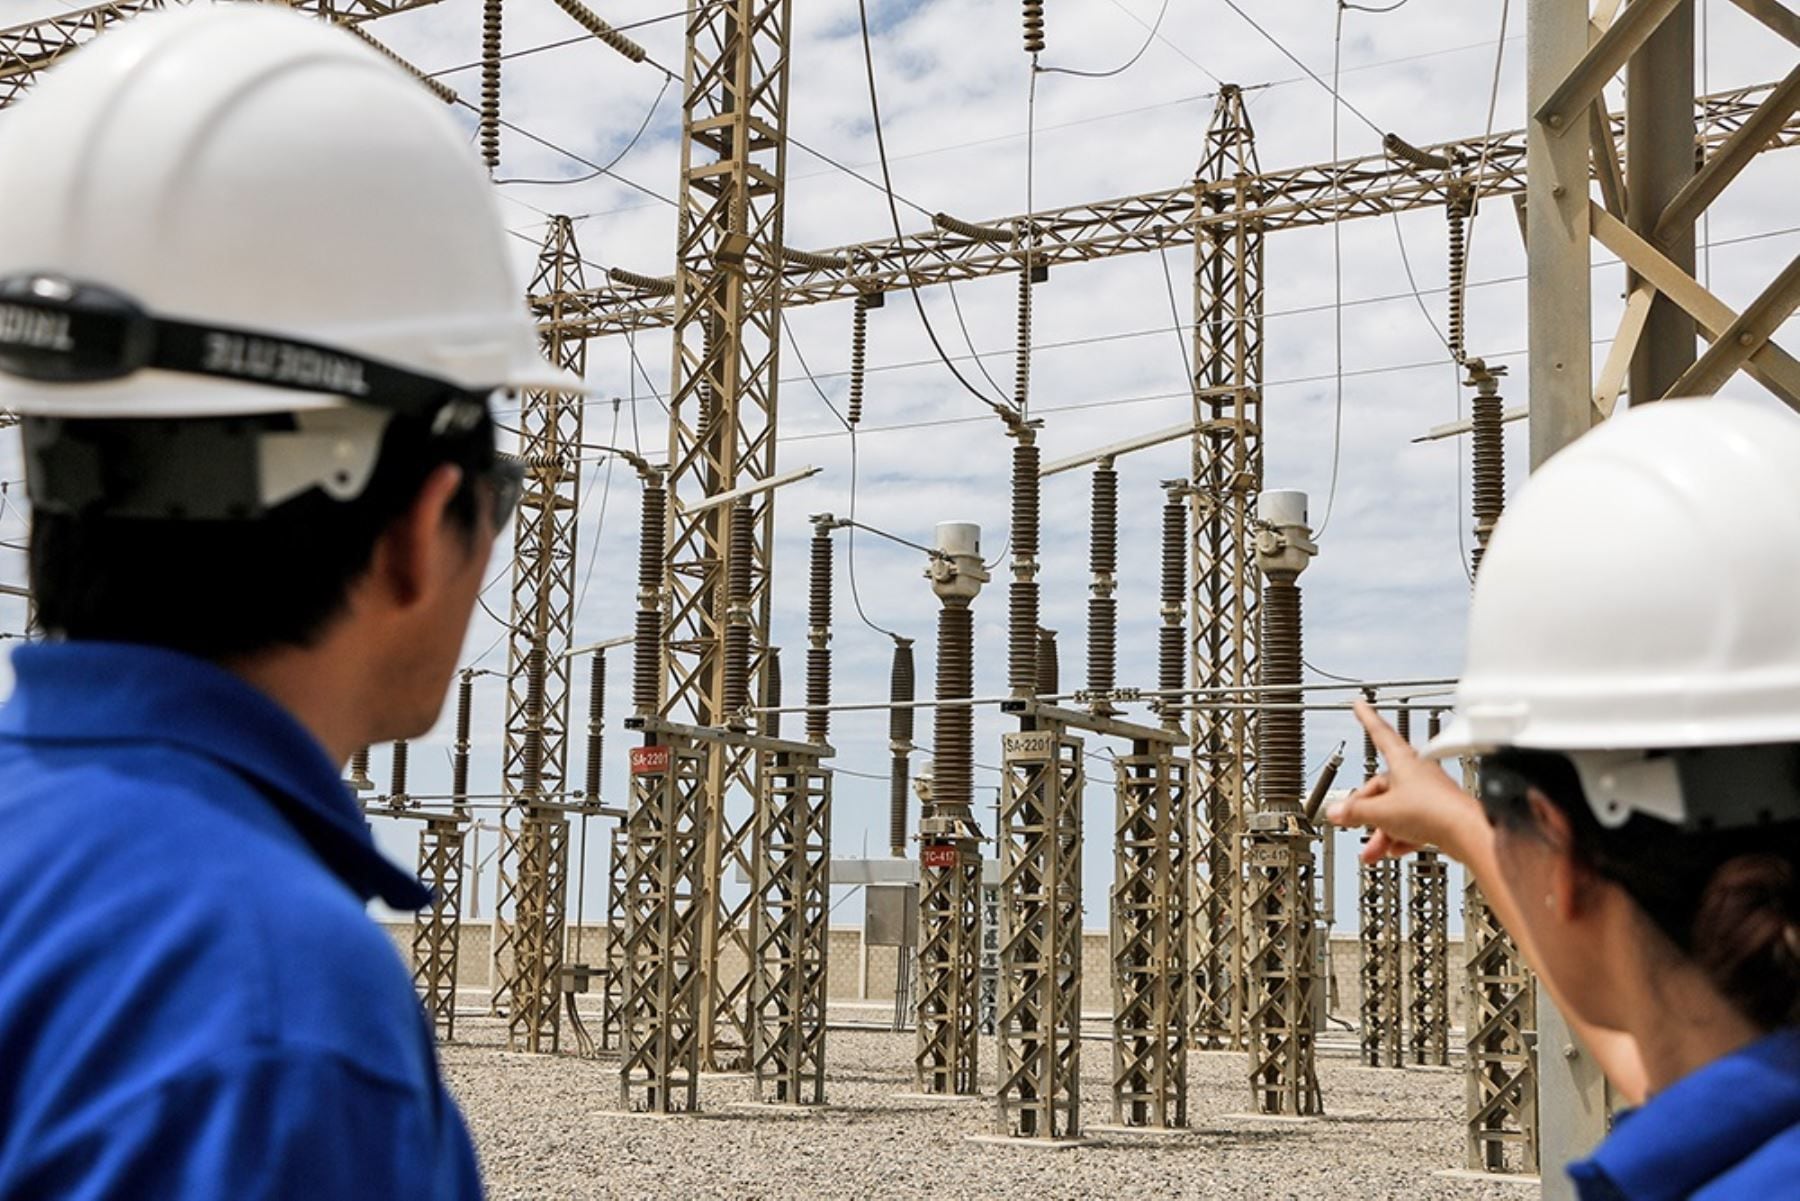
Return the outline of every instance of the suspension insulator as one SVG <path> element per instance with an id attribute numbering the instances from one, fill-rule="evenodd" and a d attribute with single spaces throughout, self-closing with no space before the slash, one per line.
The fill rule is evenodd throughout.
<path id="1" fill-rule="evenodd" d="M 1436 739 L 1441 732 L 1442 709 L 1431 709 L 1427 717 L 1427 737 L 1428 741 Z"/>
<path id="2" fill-rule="evenodd" d="M 1187 681 L 1187 632 L 1184 626 L 1188 545 L 1187 505 L 1179 485 L 1169 487 L 1163 511 L 1160 592 L 1162 624 L 1159 630 L 1158 653 L 1158 690 L 1167 694 L 1183 689 Z M 1177 698 L 1166 695 L 1161 702 L 1165 727 L 1174 728 L 1179 725 L 1180 704 Z"/>
<path id="3" fill-rule="evenodd" d="M 1403 699 L 1396 711 L 1395 724 L 1396 731 L 1404 742 L 1410 745 L 1412 740 L 1411 730 L 1412 726 L 1412 709 Z"/>
<path id="4" fill-rule="evenodd" d="M 526 658 L 525 729 L 521 747 L 521 791 L 528 800 L 540 800 L 543 790 L 543 773 L 544 749 L 543 730 L 545 705 L 546 657 L 542 644 L 535 641 Z"/>
<path id="5" fill-rule="evenodd" d="M 465 668 L 460 675 L 457 694 L 455 734 L 452 761 L 452 793 L 455 803 L 460 806 L 468 796 L 471 744 L 473 671 Z"/>
<path id="6" fill-rule="evenodd" d="M 408 771 L 409 745 L 406 740 L 399 740 L 393 743 L 389 799 L 391 803 L 404 802 L 408 796 Z"/>
<path id="7" fill-rule="evenodd" d="M 667 500 L 666 486 L 659 476 L 645 481 L 642 499 L 638 585 L 638 606 L 634 626 L 633 681 L 633 706 L 640 715 L 649 715 L 656 711 L 660 701 L 662 616 L 661 609 L 661 591 L 666 538 Z"/>
<path id="8" fill-rule="evenodd" d="M 480 83 L 479 138 L 483 160 L 491 174 L 499 165 L 502 28 L 502 0 L 483 0 Z"/>
<path id="9" fill-rule="evenodd" d="M 1300 710 L 1302 657 L 1301 593 L 1293 578 L 1265 574 L 1262 596 L 1261 640 L 1258 648 L 1263 701 L 1270 706 L 1260 713 L 1257 728 L 1257 763 L 1258 799 L 1265 811 L 1298 810 L 1305 792 L 1303 752 L 1304 717 Z"/>
<path id="10" fill-rule="evenodd" d="M 914 729 L 914 710 L 911 706 L 916 697 L 916 675 L 911 640 L 896 638 L 890 676 L 889 732 L 891 755 L 889 816 L 890 852 L 895 857 L 904 857 L 908 830 L 909 759 Z"/>
<path id="11" fill-rule="evenodd" d="M 605 676 L 605 654 L 603 650 L 595 650 L 590 667 L 587 737 L 584 788 L 585 799 L 591 804 L 600 802 L 604 743 Z"/>
<path id="12" fill-rule="evenodd" d="M 831 715 L 827 710 L 831 697 L 831 653 L 829 645 L 831 634 L 833 577 L 833 547 L 828 525 L 821 521 L 816 525 L 810 549 L 807 674 L 806 686 L 808 710 L 805 723 L 808 740 L 818 743 L 828 742 Z"/>
<path id="13" fill-rule="evenodd" d="M 1053 697 L 1061 693 L 1058 644 L 1055 630 L 1039 628 L 1037 641 L 1036 694 L 1040 697 Z"/>
<path id="14" fill-rule="evenodd" d="M 854 301 L 847 422 L 853 428 L 860 424 L 863 411 L 866 362 L 867 321 L 869 301 L 867 293 L 859 293 Z"/>
<path id="15" fill-rule="evenodd" d="M 1111 693 L 1115 683 L 1117 620 L 1116 600 L 1113 595 L 1116 584 L 1117 550 L 1117 474 L 1110 460 L 1102 459 L 1093 473 L 1090 545 L 1090 567 L 1093 574 L 1092 594 L 1088 603 L 1089 628 L 1088 645 L 1088 689 L 1098 694 Z"/>
<path id="16" fill-rule="evenodd" d="M 1008 598 L 1008 684 L 1014 695 L 1031 695 L 1036 689 L 1036 658 L 1040 603 L 1039 586 L 1036 580 L 1040 530 L 1039 470 L 1040 452 L 1030 428 L 1017 429 L 1012 458 L 1012 578 Z"/>
<path id="17" fill-rule="evenodd" d="M 1379 774 L 1380 766 L 1377 750 L 1371 735 L 1365 730 L 1363 734 L 1362 746 L 1364 761 L 1364 780 L 1372 779 L 1375 775 Z M 1373 690 L 1365 689 L 1363 696 L 1365 701 L 1373 707 L 1376 698 Z"/>
<path id="18" fill-rule="evenodd" d="M 1032 318 L 1032 276 L 1028 265 L 1020 270 L 1018 289 L 1015 358 L 1015 385 L 1014 402 L 1021 414 L 1028 408 L 1031 361 Z"/>
<path id="19" fill-rule="evenodd" d="M 779 647 L 770 646 L 765 657 L 762 684 L 762 707 L 766 710 L 759 725 L 761 732 L 770 738 L 779 738 L 781 731 L 781 715 L 778 711 L 783 703 L 783 690 Z"/>
<path id="20" fill-rule="evenodd" d="M 1448 254 L 1449 260 L 1447 338 L 1453 359 L 1458 363 L 1464 362 L 1466 353 L 1465 328 L 1466 273 L 1467 261 L 1466 220 L 1471 208 L 1471 201 L 1466 188 L 1454 188 L 1446 208 L 1448 219 Z"/>
<path id="21" fill-rule="evenodd" d="M 938 624 L 937 705 L 934 715 L 934 805 L 970 807 L 973 800 L 973 711 L 966 704 L 952 705 L 944 702 L 972 698 L 973 677 L 973 613 L 967 605 L 947 604 L 940 608 Z"/>
<path id="22" fill-rule="evenodd" d="M 1044 21 L 1044 5 L 1041 0 L 1024 0 L 1023 13 L 1024 50 L 1029 54 L 1035 55 L 1041 53 L 1045 48 Z"/>
<path id="23" fill-rule="evenodd" d="M 363 792 L 373 790 L 374 784 L 369 774 L 370 760 L 370 747 L 364 746 L 357 749 L 351 757 L 349 768 L 349 783 L 354 791 Z"/>
<path id="24" fill-rule="evenodd" d="M 646 58 L 646 51 L 634 41 L 616 30 L 577 0 L 555 0 L 556 4 L 595 38 L 632 62 L 641 64 Z"/>
<path id="25" fill-rule="evenodd" d="M 1471 498 L 1476 544 L 1471 555 L 1477 570 L 1493 531 L 1503 511 L 1505 478 L 1503 424 L 1503 400 L 1498 393 L 1498 377 L 1478 364 L 1469 381 L 1477 387 L 1471 410 L 1471 450 L 1473 461 Z"/>
<path id="26" fill-rule="evenodd" d="M 726 607 L 724 637 L 723 684 L 724 724 L 738 723 L 749 698 L 749 664 L 752 629 L 749 609 L 754 565 L 754 514 L 748 505 L 740 501 L 727 508 L 728 554 L 726 568 Z"/>

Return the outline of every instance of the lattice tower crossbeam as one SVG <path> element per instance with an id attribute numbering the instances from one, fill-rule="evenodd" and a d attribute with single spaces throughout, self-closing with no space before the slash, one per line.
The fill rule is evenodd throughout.
<path id="1" fill-rule="evenodd" d="M 1080 1009 L 1082 989 L 1081 804 L 1084 789 L 1083 740 L 1067 736 L 1059 723 L 1038 721 L 1035 729 L 1002 735 L 1003 792 L 999 820 L 1001 876 L 998 1129 L 1002 1136 L 1051 1140 L 1075 1138 L 1080 1134 Z"/>

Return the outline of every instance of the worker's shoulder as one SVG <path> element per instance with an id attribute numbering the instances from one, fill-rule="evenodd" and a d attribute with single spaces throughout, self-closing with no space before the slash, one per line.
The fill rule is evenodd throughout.
<path id="1" fill-rule="evenodd" d="M 158 1047 L 166 1069 L 236 1054 L 249 1047 L 342 1056 L 360 1065 L 364 1073 L 410 1084 L 430 1076 L 429 1050 L 410 980 L 391 940 L 367 915 L 359 898 L 327 869 L 253 786 L 230 770 L 199 757 L 146 745 L 109 753 L 25 755 L 0 747 L 0 893 L 10 899 L 0 910 L 0 1015 L 22 1011 L 6 1002 L 42 997 L 30 1034 L 52 1043 L 59 1020 L 79 1027 L 100 1014 L 131 1028 L 131 1044 Z"/>
<path id="2" fill-rule="evenodd" d="M 1694 1201 L 1741 1201 L 1753 1198 L 1757 1201 L 1772 1201 L 1777 1198 L 1800 1198 L 1800 1116 L 1793 1122 L 1694 1195 Z"/>

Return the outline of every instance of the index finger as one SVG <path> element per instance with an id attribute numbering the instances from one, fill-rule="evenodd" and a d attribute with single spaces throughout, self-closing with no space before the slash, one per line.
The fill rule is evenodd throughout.
<path id="1" fill-rule="evenodd" d="M 1390 766 L 1418 757 L 1415 748 L 1407 741 L 1401 738 L 1397 731 L 1365 700 L 1358 699 L 1353 702 L 1353 713 L 1371 739 L 1376 749 Z"/>

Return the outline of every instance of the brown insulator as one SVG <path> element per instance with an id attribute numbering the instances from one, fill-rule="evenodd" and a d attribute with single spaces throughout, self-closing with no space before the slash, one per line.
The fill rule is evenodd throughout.
<path id="1" fill-rule="evenodd" d="M 1466 219 L 1471 209 L 1471 200 L 1466 186 L 1460 185 L 1451 189 L 1447 205 L 1449 265 L 1448 282 L 1448 339 L 1451 355 L 1457 363 L 1463 362 L 1466 354 L 1465 331 L 1466 270 L 1467 262 Z"/>
<path id="2" fill-rule="evenodd" d="M 850 262 L 844 256 L 819 253 L 783 246 L 779 252 L 784 263 L 815 271 L 840 271 L 848 269 Z"/>
<path id="3" fill-rule="evenodd" d="M 408 773 L 409 743 L 403 739 L 393 743 L 389 797 L 390 803 L 402 803 L 408 798 Z"/>
<path id="4" fill-rule="evenodd" d="M 1016 430 L 1012 457 L 1011 532 L 1013 577 L 1008 590 L 1008 687 L 1014 696 L 1029 696 L 1036 690 L 1036 660 L 1040 603 L 1037 555 L 1040 543 L 1039 450 L 1032 430 L 1022 427 Z"/>
<path id="5" fill-rule="evenodd" d="M 455 739 L 452 758 L 452 794 L 454 802 L 460 807 L 468 796 L 471 746 L 473 671 L 465 668 L 461 673 L 458 684 L 455 726 Z"/>
<path id="6" fill-rule="evenodd" d="M 1032 276 L 1028 264 L 1020 270 L 1016 316 L 1015 375 L 1014 404 L 1021 413 L 1028 409 L 1031 360 L 1032 319 Z"/>
<path id="7" fill-rule="evenodd" d="M 1384 135 L 1383 142 L 1384 150 L 1390 155 L 1414 166 L 1429 170 L 1446 171 L 1451 169 L 1453 165 L 1450 159 L 1413 146 L 1398 135 L 1390 132 Z"/>
<path id="8" fill-rule="evenodd" d="M 546 656 L 541 642 L 534 642 L 526 658 L 525 717 L 525 728 L 521 746 L 521 790 L 527 800 L 540 799 L 543 789 L 543 775 L 544 747 L 543 732 L 545 704 Z"/>
<path id="9" fill-rule="evenodd" d="M 993 243 L 1009 243 L 1012 239 L 1012 232 L 1005 228 L 980 225 L 963 220 L 943 212 L 937 212 L 932 215 L 933 224 L 941 230 L 977 241 Z"/>
<path id="10" fill-rule="evenodd" d="M 1265 687 L 1261 697 L 1269 707 L 1260 713 L 1257 725 L 1257 787 L 1259 803 L 1265 812 L 1298 811 L 1305 788 L 1301 681 L 1302 655 L 1301 594 L 1292 577 L 1265 575 L 1262 595 L 1261 638 L 1259 647 L 1260 683 Z"/>
<path id="11" fill-rule="evenodd" d="M 820 744 L 828 741 L 830 725 L 831 673 L 831 653 L 829 645 L 831 634 L 833 580 L 833 546 L 828 522 L 816 522 L 810 549 L 807 668 L 806 673 L 806 733 L 809 740 Z"/>
<path id="12" fill-rule="evenodd" d="M 338 27 L 350 34 L 409 74 L 445 103 L 456 104 L 459 98 L 453 89 L 425 73 L 378 40 L 357 24 L 339 23 Z"/>
<path id="13" fill-rule="evenodd" d="M 1478 389 L 1471 408 L 1471 444 L 1473 463 L 1471 496 L 1476 544 L 1472 552 L 1473 565 L 1478 569 L 1491 535 L 1504 507 L 1505 470 L 1503 428 L 1503 400 L 1498 393 L 1498 379 L 1495 373 L 1476 362 L 1469 381 Z"/>
<path id="14" fill-rule="evenodd" d="M 770 646 L 766 652 L 762 682 L 762 705 L 765 710 L 759 728 L 764 735 L 773 738 L 781 737 L 781 715 L 778 711 L 782 705 L 783 690 L 781 670 L 780 651 L 778 647 Z"/>
<path id="15" fill-rule="evenodd" d="M 662 620 L 661 593 L 666 538 L 667 500 L 666 486 L 659 476 L 645 481 L 642 499 L 637 611 L 634 626 L 633 681 L 633 707 L 641 716 L 655 713 L 660 701 Z"/>
<path id="16" fill-rule="evenodd" d="M 1187 676 L 1188 637 L 1184 622 L 1187 584 L 1188 533 L 1186 500 L 1182 492 L 1183 483 L 1169 486 L 1163 511 L 1160 589 L 1160 609 L 1163 623 L 1159 630 L 1158 653 L 1158 689 L 1167 695 L 1185 687 Z M 1166 695 L 1161 704 L 1164 726 L 1175 729 L 1180 723 L 1180 706 L 1177 698 Z"/>
<path id="17" fill-rule="evenodd" d="M 859 293 L 855 299 L 853 307 L 849 389 L 847 411 L 847 423 L 854 428 L 860 424 L 863 410 L 866 363 L 867 317 L 869 306 L 868 293 Z"/>
<path id="18" fill-rule="evenodd" d="M 1395 725 L 1396 731 L 1402 740 L 1410 745 L 1412 741 L 1411 727 L 1412 709 L 1404 699 L 1396 710 Z"/>
<path id="19" fill-rule="evenodd" d="M 608 268 L 608 275 L 614 282 L 658 296 L 673 296 L 676 285 L 674 277 L 645 275 L 618 267 Z"/>
<path id="20" fill-rule="evenodd" d="M 348 782 L 354 791 L 363 792 L 373 790 L 374 784 L 369 774 L 370 760 L 370 747 L 364 746 L 357 749 L 352 755 L 349 766 L 349 778 Z"/>
<path id="21" fill-rule="evenodd" d="M 909 760 L 914 731 L 914 710 L 911 705 L 916 699 L 916 674 L 911 640 L 896 637 L 890 676 L 889 738 L 892 757 L 890 776 L 890 852 L 895 857 L 904 857 L 908 830 Z"/>
<path id="22" fill-rule="evenodd" d="M 480 82 L 479 137 L 483 160 L 491 175 L 499 166 L 502 33 L 502 0 L 483 0 Z"/>
<path id="23" fill-rule="evenodd" d="M 1101 459 L 1093 473 L 1090 545 L 1090 567 L 1093 574 L 1092 594 L 1088 602 L 1088 690 L 1097 694 L 1111 693 L 1115 684 L 1117 622 L 1116 601 L 1113 594 L 1116 583 L 1118 522 L 1117 474 L 1110 459 Z"/>
<path id="24" fill-rule="evenodd" d="M 1427 721 L 1427 737 L 1428 741 L 1437 739 L 1441 731 L 1442 709 L 1433 709 L 1428 712 Z"/>
<path id="25" fill-rule="evenodd" d="M 972 803 L 973 737 L 973 711 L 969 706 L 943 703 L 972 697 L 973 673 L 973 611 L 965 605 L 945 604 L 939 609 L 936 696 L 939 703 L 934 714 L 934 805 L 969 807 Z"/>
<path id="26" fill-rule="evenodd" d="M 1364 729 L 1362 745 L 1364 764 L 1364 781 L 1371 779 L 1380 772 L 1380 764 L 1378 754 L 1372 736 Z M 1364 689 L 1363 699 L 1372 706 L 1375 702 L 1375 692 L 1371 689 Z"/>
<path id="27" fill-rule="evenodd" d="M 1037 656 L 1036 695 L 1045 698 L 1057 696 L 1061 693 L 1059 655 L 1055 630 L 1039 628 L 1037 642 Z"/>
<path id="28" fill-rule="evenodd" d="M 749 664 L 752 633 L 750 602 L 754 563 L 754 514 L 748 504 L 740 501 L 727 508 L 728 548 L 726 567 L 726 608 L 723 647 L 723 722 L 728 725 L 738 722 L 749 700 Z"/>
<path id="29" fill-rule="evenodd" d="M 616 30 L 576 0 L 553 0 L 560 8 L 598 40 L 634 63 L 642 63 L 646 57 L 646 51 L 635 42 Z"/>
<path id="30" fill-rule="evenodd" d="M 1042 0 L 1023 0 L 1023 11 L 1024 48 L 1027 53 L 1035 55 L 1041 53 L 1045 48 L 1044 23 L 1044 5 Z"/>
<path id="31" fill-rule="evenodd" d="M 584 796 L 589 803 L 598 803 L 601 798 L 602 771 L 604 743 L 605 678 L 606 674 L 604 650 L 595 650 L 590 665 L 590 679 L 584 788 Z"/>

